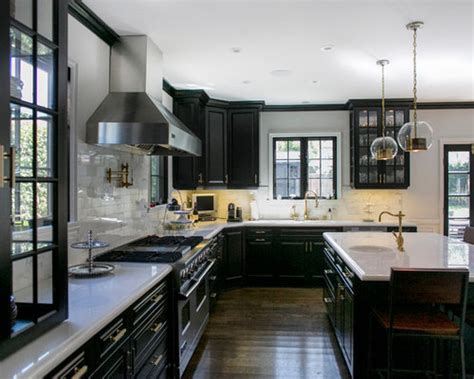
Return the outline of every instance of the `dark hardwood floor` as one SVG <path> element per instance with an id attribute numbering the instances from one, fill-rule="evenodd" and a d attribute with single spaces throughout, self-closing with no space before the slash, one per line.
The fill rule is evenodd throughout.
<path id="1" fill-rule="evenodd" d="M 350 378 L 326 315 L 320 289 L 298 288 L 244 288 L 225 292 L 220 296 L 215 310 L 212 314 L 206 331 L 185 373 L 184 378 L 333 378 Z"/>

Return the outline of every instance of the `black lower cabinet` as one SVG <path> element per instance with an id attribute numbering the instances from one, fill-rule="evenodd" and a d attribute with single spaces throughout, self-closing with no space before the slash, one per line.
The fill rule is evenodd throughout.
<path id="1" fill-rule="evenodd" d="M 290 237 L 285 237 L 287 238 L 278 239 L 277 243 L 278 265 L 278 271 L 277 275 L 280 282 L 290 284 L 304 284 L 306 276 L 308 254 L 308 245 L 307 241 L 303 241 Z"/>
<path id="2" fill-rule="evenodd" d="M 244 285 L 245 265 L 244 233 L 244 228 L 237 228 L 235 229 L 230 229 L 225 232 L 224 266 L 224 284 L 225 288 L 229 288 Z"/>
<path id="3" fill-rule="evenodd" d="M 162 281 L 104 328 L 45 377 L 47 378 L 158 378 L 173 377 L 174 373 L 172 356 L 169 352 L 173 349 L 171 325 L 173 317 L 172 306 L 171 275 Z"/>
<path id="4" fill-rule="evenodd" d="M 246 240 L 245 254 L 246 268 L 246 276 L 248 284 L 266 284 L 270 285 L 275 283 L 275 252 L 272 234 L 253 234 L 247 233 Z"/>

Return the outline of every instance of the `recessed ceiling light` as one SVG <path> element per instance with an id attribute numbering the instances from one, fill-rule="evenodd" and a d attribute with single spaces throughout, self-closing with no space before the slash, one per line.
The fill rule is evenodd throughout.
<path id="1" fill-rule="evenodd" d="M 252 82 L 249 80 L 244 80 L 243 79 L 242 84 L 249 84 Z"/>
<path id="2" fill-rule="evenodd" d="M 270 74 L 274 76 L 281 77 L 288 76 L 292 74 L 291 70 L 285 69 L 277 69 L 270 72 Z"/>
<path id="3" fill-rule="evenodd" d="M 232 47 L 231 50 L 233 53 L 239 53 L 241 52 L 241 48 L 239 47 Z"/>
<path id="4" fill-rule="evenodd" d="M 319 82 L 316 80 L 312 80 L 313 85 L 314 84 L 317 84 Z"/>
<path id="5" fill-rule="evenodd" d="M 328 45 L 325 45 L 321 47 L 321 51 L 326 52 L 330 52 L 334 50 L 335 49 L 334 45 L 330 44 L 326 44 Z"/>

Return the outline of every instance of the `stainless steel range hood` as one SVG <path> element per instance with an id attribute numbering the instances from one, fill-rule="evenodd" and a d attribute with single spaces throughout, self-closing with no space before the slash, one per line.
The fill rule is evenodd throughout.
<path id="1" fill-rule="evenodd" d="M 138 153 L 154 155 L 174 155 L 201 156 L 201 140 L 167 109 L 162 103 L 162 53 L 147 36 L 125 36 L 111 49 L 110 86 L 110 92 L 87 122 L 86 142 L 93 144 L 105 145 L 122 149 L 126 146 L 128 150 Z"/>

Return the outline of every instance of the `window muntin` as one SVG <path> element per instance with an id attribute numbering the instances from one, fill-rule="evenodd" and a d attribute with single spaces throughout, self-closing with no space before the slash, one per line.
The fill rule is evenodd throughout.
<path id="1" fill-rule="evenodd" d="M 168 161 L 167 157 L 161 156 L 150 156 L 150 184 L 149 201 L 152 206 L 156 205 L 165 204 L 167 200 L 168 190 Z"/>
<path id="2" fill-rule="evenodd" d="M 304 197 L 304 193 L 308 190 L 315 191 L 320 199 L 336 199 L 337 189 L 337 144 L 336 137 L 281 137 L 273 139 L 273 198 L 287 199 L 291 198 L 300 199 Z"/>

